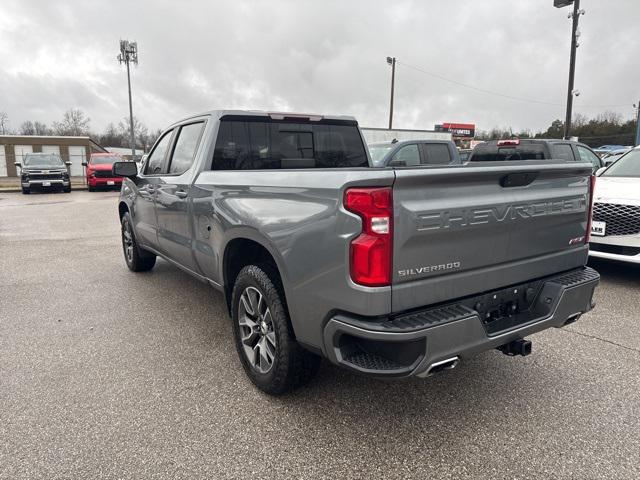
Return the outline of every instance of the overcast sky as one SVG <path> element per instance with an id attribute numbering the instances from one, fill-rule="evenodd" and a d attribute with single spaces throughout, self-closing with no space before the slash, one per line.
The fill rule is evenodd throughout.
<path id="1" fill-rule="evenodd" d="M 217 108 L 263 109 L 355 115 L 362 126 L 385 127 L 388 121 L 390 70 L 385 57 L 397 56 L 395 128 L 429 129 L 443 121 L 476 123 L 481 130 L 502 125 L 537 130 L 546 128 L 554 118 L 564 118 L 570 35 L 569 8 L 555 9 L 552 0 L 493 0 L 351 1 L 347 0 L 189 1 L 122 1 L 2 0 L 0 7 L 0 109 L 9 115 L 10 127 L 16 130 L 24 120 L 57 121 L 70 106 L 82 109 L 91 119 L 91 129 L 97 131 L 128 114 L 125 67 L 116 62 L 120 38 L 138 40 L 140 63 L 132 72 L 133 112 L 151 129 L 162 127 L 186 115 Z M 591 116 L 609 108 L 630 119 L 640 92 L 638 57 L 640 52 L 640 0 L 583 0 L 576 78 L 576 111 Z M 518 101 L 476 91 L 418 71 L 426 71 L 481 89 L 546 103 Z"/>

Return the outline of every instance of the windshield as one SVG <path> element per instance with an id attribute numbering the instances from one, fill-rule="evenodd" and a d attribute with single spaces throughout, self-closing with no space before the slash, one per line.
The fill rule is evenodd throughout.
<path id="1" fill-rule="evenodd" d="M 91 162 L 90 163 L 94 165 L 111 165 L 116 162 L 120 160 L 119 157 L 113 156 L 97 156 L 91 158 Z"/>
<path id="2" fill-rule="evenodd" d="M 383 166 L 383 160 L 385 156 L 393 147 L 393 145 L 380 145 L 376 146 L 372 145 L 369 148 L 370 155 L 372 159 L 373 165 L 377 167 Z"/>
<path id="3" fill-rule="evenodd" d="M 24 165 L 31 167 L 65 167 L 64 163 L 60 157 L 55 154 L 35 155 L 27 154 L 24 159 Z"/>
<path id="4" fill-rule="evenodd" d="M 635 149 L 630 151 L 619 159 L 606 170 L 601 176 L 606 177 L 640 177 L 640 150 Z"/>

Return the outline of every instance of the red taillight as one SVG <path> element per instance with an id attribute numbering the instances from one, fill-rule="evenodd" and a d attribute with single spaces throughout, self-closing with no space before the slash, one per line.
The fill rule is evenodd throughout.
<path id="1" fill-rule="evenodd" d="M 518 139 L 512 139 L 508 140 L 500 140 L 497 142 L 497 146 L 516 146 L 520 144 L 520 140 Z"/>
<path id="2" fill-rule="evenodd" d="M 366 286 L 388 286 L 391 282 L 392 256 L 392 245 L 393 231 L 392 226 L 393 212 L 391 187 L 368 187 L 364 188 L 351 188 L 345 191 L 344 204 L 346 209 L 359 215 L 362 219 L 362 233 L 351 242 L 350 249 L 350 266 L 351 278 L 355 283 Z"/>
<path id="3" fill-rule="evenodd" d="M 593 215 L 593 208 L 595 188 L 596 179 L 596 175 L 591 175 L 590 180 L 589 198 L 588 199 L 589 203 L 588 208 L 588 216 L 586 232 L 585 239 L 585 243 L 589 243 L 590 239 L 592 219 Z"/>

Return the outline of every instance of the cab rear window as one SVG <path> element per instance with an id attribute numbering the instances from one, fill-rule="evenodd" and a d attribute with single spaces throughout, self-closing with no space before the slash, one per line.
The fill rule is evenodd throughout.
<path id="1" fill-rule="evenodd" d="M 233 120 L 222 119 L 217 138 L 212 165 L 213 170 L 295 169 L 304 168 L 335 168 L 368 167 L 368 159 L 360 133 L 356 125 L 352 123 L 322 123 L 279 121 L 269 119 Z"/>
<path id="2" fill-rule="evenodd" d="M 470 161 L 506 161 L 529 160 L 540 160 L 545 159 L 545 150 L 543 145 L 524 145 L 499 147 L 495 146 L 478 146 L 471 156 Z"/>

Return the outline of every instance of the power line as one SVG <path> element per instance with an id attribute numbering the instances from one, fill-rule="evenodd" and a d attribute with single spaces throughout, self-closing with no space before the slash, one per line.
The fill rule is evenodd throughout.
<path id="1" fill-rule="evenodd" d="M 468 84 L 427 71 L 419 67 L 395 60 L 397 64 L 402 65 L 408 68 L 444 81 L 485 94 L 497 96 L 515 101 L 553 106 L 564 106 L 564 104 L 545 101 L 509 95 L 481 88 Z M 612 108 L 627 107 L 627 104 L 614 104 L 610 105 L 579 105 L 575 108 Z"/>

